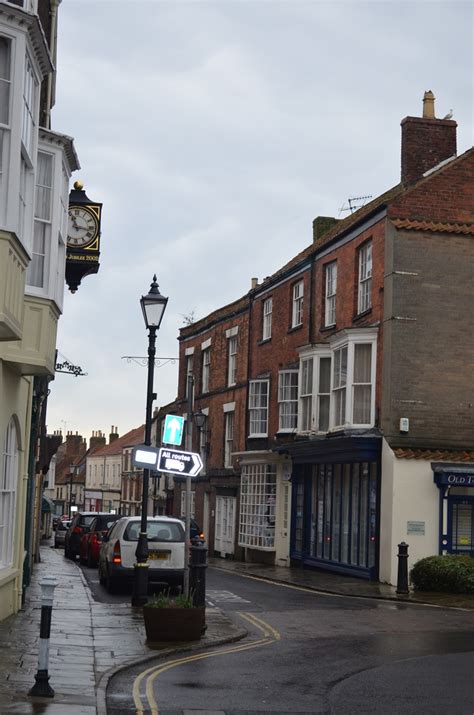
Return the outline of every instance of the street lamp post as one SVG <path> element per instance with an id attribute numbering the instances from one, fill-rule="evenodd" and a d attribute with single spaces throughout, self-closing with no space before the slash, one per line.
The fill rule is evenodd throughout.
<path id="1" fill-rule="evenodd" d="M 200 408 L 198 412 L 193 412 L 193 375 L 188 375 L 188 418 L 187 441 L 187 449 L 192 452 L 192 437 L 191 418 L 194 418 L 196 424 L 199 432 L 199 443 L 202 429 L 206 420 L 206 416 Z M 185 507 L 185 535 L 186 545 L 190 544 L 191 496 L 191 476 L 187 473 L 186 478 Z M 189 561 L 189 551 L 187 547 L 185 550 L 184 571 L 184 578 L 183 589 L 186 596 L 190 596 Z"/>
<path id="2" fill-rule="evenodd" d="M 75 465 L 70 465 L 70 470 L 69 477 L 70 475 L 69 484 L 69 507 L 68 511 L 70 520 L 72 517 L 72 496 L 73 480 L 75 472 Z"/>
<path id="3" fill-rule="evenodd" d="M 149 332 L 148 358 L 147 394 L 146 398 L 145 445 L 151 446 L 152 403 L 156 396 L 153 392 L 153 380 L 154 374 L 156 334 L 160 326 L 168 299 L 160 294 L 156 280 L 156 276 L 154 274 L 149 293 L 141 298 L 140 301 L 146 327 Z M 141 520 L 140 532 L 136 550 L 136 562 L 134 568 L 134 580 L 131 606 L 142 606 L 147 602 L 148 582 L 148 542 L 147 537 L 148 497 L 150 470 L 145 468 L 143 472 Z"/>

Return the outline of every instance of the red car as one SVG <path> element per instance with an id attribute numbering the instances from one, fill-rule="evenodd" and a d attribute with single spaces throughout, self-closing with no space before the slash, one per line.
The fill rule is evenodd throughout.
<path id="1" fill-rule="evenodd" d="M 103 537 L 108 531 L 114 522 L 121 518 L 121 515 L 115 514 L 100 514 L 91 522 L 89 531 L 82 536 L 80 543 L 80 562 L 90 567 L 94 567 L 98 565 L 100 547 L 102 543 Z"/>

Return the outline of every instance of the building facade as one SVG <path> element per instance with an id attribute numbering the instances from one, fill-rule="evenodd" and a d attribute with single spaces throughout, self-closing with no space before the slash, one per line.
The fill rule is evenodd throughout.
<path id="1" fill-rule="evenodd" d="M 29 566 L 33 541 L 32 522 L 37 501 L 34 465 L 36 428 L 47 391 L 47 382 L 54 374 L 57 325 L 63 303 L 69 177 L 79 166 L 71 138 L 51 129 L 50 117 L 55 95 L 55 73 L 57 0 L 19 0 L 15 2 L 0 2 L 0 445 L 3 456 L 0 465 L 2 523 L 0 527 L 0 620 L 19 609 L 22 600 L 24 567 Z"/>

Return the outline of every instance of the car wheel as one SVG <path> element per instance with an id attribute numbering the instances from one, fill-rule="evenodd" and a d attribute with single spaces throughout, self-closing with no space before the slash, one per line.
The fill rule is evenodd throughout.
<path id="1" fill-rule="evenodd" d="M 112 594 L 116 593 L 117 589 L 117 584 L 116 580 L 110 573 L 108 569 L 107 568 L 107 573 L 106 577 L 105 586 L 108 593 Z"/>
<path id="2" fill-rule="evenodd" d="M 99 568 L 98 566 L 99 576 L 99 583 L 103 586 L 105 586 L 106 582 L 105 576 L 104 576 L 102 568 L 99 561 Z"/>

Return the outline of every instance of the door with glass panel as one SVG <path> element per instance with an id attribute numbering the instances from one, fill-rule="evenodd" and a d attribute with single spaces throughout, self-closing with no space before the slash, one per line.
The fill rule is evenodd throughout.
<path id="1" fill-rule="evenodd" d="M 463 555 L 474 557 L 474 497 L 450 497 L 448 501 L 448 532 L 449 536 L 448 543 L 448 550 L 450 553 Z"/>
<path id="2" fill-rule="evenodd" d="M 223 556 L 234 554 L 235 528 L 236 498 L 228 496 L 216 496 L 216 503 L 215 540 L 214 548 Z"/>

